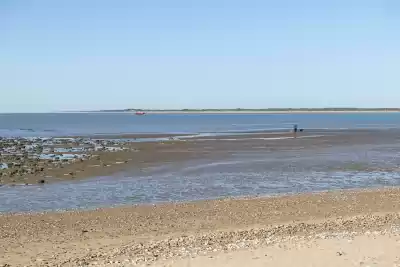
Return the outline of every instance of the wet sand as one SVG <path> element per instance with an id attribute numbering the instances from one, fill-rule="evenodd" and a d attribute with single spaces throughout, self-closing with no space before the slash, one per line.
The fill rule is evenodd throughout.
<path id="1" fill-rule="evenodd" d="M 305 256 L 317 251 L 316 245 L 320 244 L 326 248 L 325 254 L 331 257 L 340 257 L 352 259 L 358 255 L 352 252 L 359 247 L 362 253 L 373 250 L 379 254 L 373 247 L 385 243 L 386 245 L 398 242 L 397 234 L 400 223 L 400 188 L 365 191 L 345 191 L 266 198 L 250 199 L 228 199 L 175 204 L 147 205 L 100 209 L 93 211 L 81 211 L 58 213 L 26 214 L 0 214 L 0 263 L 6 266 L 132 266 L 147 264 L 158 266 L 219 266 L 232 266 L 226 264 L 238 258 L 246 259 L 250 257 L 249 266 L 260 266 L 260 252 L 268 255 L 261 259 L 274 263 L 280 263 L 274 266 L 289 266 L 280 258 L 269 258 L 268 253 L 273 252 L 277 255 L 299 257 L 297 250 L 290 250 L 290 246 L 307 250 Z M 372 253 L 368 259 L 357 258 L 359 264 L 385 260 L 393 264 L 380 266 L 394 266 L 393 251 L 387 251 L 376 260 Z M 360 241 L 373 239 L 375 235 L 374 241 L 368 245 Z M 299 267 L 312 260 L 303 258 Z M 348 240 L 355 240 L 349 248 Z M 314 266 L 328 266 L 315 262 Z M 313 249 L 306 247 L 313 245 Z M 184 265 L 189 261 L 190 265 Z"/>
<path id="2" fill-rule="evenodd" d="M 46 145 L 39 139 L 35 141 L 24 139 L 8 139 L 13 142 L 3 141 L 3 149 L 13 148 L 12 153 L 0 153 L 0 163 L 8 164 L 9 168 L 0 169 L 0 186 L 6 184 L 18 185 L 43 183 L 77 180 L 85 178 L 92 178 L 98 176 L 108 176 L 123 171 L 136 171 L 160 164 L 201 157 L 204 152 L 200 147 L 193 151 L 191 146 L 181 142 L 172 140 L 172 135 L 130 135 L 112 136 L 81 137 L 69 137 L 61 142 L 56 142 L 60 138 L 50 139 L 51 145 Z M 146 142 L 135 142 L 139 138 L 151 139 L 156 138 L 164 138 L 167 140 Z M 35 150 L 27 152 L 25 147 L 39 144 L 40 152 L 35 154 Z M 85 149 L 77 152 L 71 152 L 75 149 Z M 38 156 L 50 156 L 43 159 Z M 50 150 L 43 154 L 43 149 Z M 65 152 L 56 151 L 64 148 Z"/>
<path id="3" fill-rule="evenodd" d="M 123 136 L 102 136 L 100 143 L 97 136 L 84 138 L 76 137 L 71 140 L 44 148 L 59 149 L 88 149 L 81 153 L 65 152 L 53 152 L 52 158 L 40 159 L 31 157 L 23 150 L 26 144 L 32 145 L 32 141 L 20 140 L 14 141 L 23 148 L 13 153 L 20 153 L 19 156 L 5 156 L 4 152 L 0 158 L 0 163 L 14 164 L 12 168 L 0 169 L 0 186 L 6 184 L 33 184 L 75 180 L 100 176 L 106 176 L 121 172 L 133 174 L 147 168 L 175 162 L 186 162 L 190 160 L 211 159 L 223 159 L 240 152 L 255 153 L 273 153 L 277 151 L 301 151 L 307 149 L 313 149 L 317 150 L 329 147 L 378 144 L 397 144 L 400 139 L 399 131 L 359 130 L 357 131 L 319 131 L 300 133 L 294 139 L 292 133 L 249 133 L 245 134 L 208 137 L 185 138 L 184 136 L 163 136 L 154 135 L 146 136 L 142 135 L 138 136 L 133 135 Z M 167 138 L 159 141 L 135 142 L 135 138 Z M 3 149 L 11 145 L 4 141 Z M 39 148 L 43 150 L 43 144 Z M 124 140 L 128 138 L 133 140 Z"/>

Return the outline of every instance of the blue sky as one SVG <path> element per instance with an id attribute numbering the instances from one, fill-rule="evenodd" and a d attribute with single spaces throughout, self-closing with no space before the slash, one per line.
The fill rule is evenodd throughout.
<path id="1" fill-rule="evenodd" d="M 355 106 L 360 107 L 400 107 L 400 97 L 400 4 L 394 0 L 336 0 L 332 1 L 292 0 L 261 1 L 187 0 L 128 0 L 122 1 L 82 0 L 0 0 L 0 112 L 31 112 L 125 108 L 238 108 Z"/>

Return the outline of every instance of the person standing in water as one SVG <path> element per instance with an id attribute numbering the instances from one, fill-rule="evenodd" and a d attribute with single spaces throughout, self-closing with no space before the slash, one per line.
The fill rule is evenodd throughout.
<path id="1" fill-rule="evenodd" d="M 293 129 L 294 137 L 297 137 L 298 125 L 296 124 L 294 124 Z"/>

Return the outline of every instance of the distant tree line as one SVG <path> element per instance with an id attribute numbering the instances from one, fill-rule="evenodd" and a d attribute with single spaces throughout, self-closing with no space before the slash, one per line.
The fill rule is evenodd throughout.
<path id="1" fill-rule="evenodd" d="M 100 112 L 129 112 L 138 111 L 171 112 L 210 112 L 243 111 L 243 112 L 250 111 L 257 111 L 286 112 L 307 111 L 311 111 L 309 112 L 316 111 L 400 111 L 400 108 L 353 108 L 348 108 L 274 108 L 252 109 L 243 108 L 227 109 L 139 109 L 131 108 L 127 109 L 111 110 L 100 110 Z"/>

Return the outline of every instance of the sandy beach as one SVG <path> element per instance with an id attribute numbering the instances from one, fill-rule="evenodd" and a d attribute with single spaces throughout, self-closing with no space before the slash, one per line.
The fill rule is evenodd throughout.
<path id="1" fill-rule="evenodd" d="M 185 137 L 181 139 L 177 136 L 162 136 L 163 140 L 141 142 L 125 141 L 130 138 L 142 138 L 147 136 L 123 136 L 123 143 L 105 136 L 99 141 L 92 138 L 75 137 L 59 144 L 54 139 L 43 145 L 43 149 L 50 147 L 65 149 L 84 147 L 91 156 L 79 161 L 49 163 L 41 173 L 24 176 L 28 182 L 36 183 L 43 174 L 47 177 L 43 189 L 59 182 L 80 181 L 99 175 L 114 175 L 119 172 L 128 173 L 132 183 L 138 174 L 154 167 L 169 164 L 169 171 L 177 171 L 181 165 L 197 168 L 196 162 L 204 160 L 217 163 L 233 157 L 246 160 L 249 156 L 249 165 L 222 165 L 209 174 L 216 175 L 220 173 L 242 171 L 247 168 L 256 173 L 286 172 L 293 177 L 297 175 L 291 168 L 297 168 L 299 182 L 294 182 L 306 191 L 313 190 L 303 186 L 302 182 L 318 184 L 338 172 L 347 174 L 367 173 L 373 178 L 365 178 L 365 186 L 372 187 L 375 177 L 378 188 L 295 194 L 298 189 L 285 191 L 293 194 L 270 197 L 243 197 L 239 198 L 221 197 L 217 199 L 149 204 L 121 205 L 117 207 L 72 211 L 24 213 L 0 213 L 0 266 L 218 266 L 300 266 L 396 266 L 399 262 L 398 250 L 400 242 L 400 189 L 390 186 L 383 175 L 392 175 L 395 183 L 398 170 L 397 149 L 394 145 L 400 139 L 397 131 L 352 130 L 348 131 L 326 131 L 301 133 L 295 139 L 291 133 L 244 133 L 240 135 Z M 353 187 L 353 179 L 338 178 L 329 181 L 328 187 L 342 188 L 340 183 Z M 16 177 L 2 176 L 5 193 Z M 41 190 L 40 186 L 22 187 L 32 194 Z M 307 175 L 328 170 L 327 176 L 305 177 L 303 173 Z M 249 182 L 259 179 L 269 179 L 268 186 L 281 181 L 254 176 Z M 211 184 L 202 191 L 221 189 Z M 210 166 L 198 172 L 206 175 Z M 40 205 L 40 201 L 46 201 L 39 196 L 35 205 Z M 238 188 L 247 189 L 246 185 L 238 184 Z M 125 149 L 112 151 L 113 146 Z M 2 205 L 9 205 L 7 198 Z M 302 161 L 294 160 L 301 155 Z M 24 149 L 18 145 L 11 148 Z M 74 175 L 63 175 L 71 171 Z M 24 148 L 33 146 L 25 143 Z M 18 142 L 32 142 L 27 139 Z M 29 162 L 29 156 L 22 159 Z M 229 181 L 223 177 L 224 184 Z M 251 163 L 254 158 L 259 161 Z"/>
<path id="2" fill-rule="evenodd" d="M 0 1 L 0 89 L 0 267 L 400 267 L 400 113 L 397 65 L 399 4 L 394 1 L 128 1 Z"/>
<path id="3" fill-rule="evenodd" d="M 382 266 L 386 267 L 399 266 L 400 262 L 398 255 L 400 248 L 400 237 L 397 232 L 381 232 L 376 231 L 362 234 L 355 234 L 341 233 L 321 235 L 310 238 L 288 238 L 274 246 L 230 252 L 212 254 L 208 256 L 201 256 L 192 260 L 171 261 L 166 263 L 153 265 L 156 266 L 197 267 L 204 266 L 232 267 L 249 266 L 253 267 L 270 266 L 284 267 L 289 266 L 326 266 L 330 267 L 343 266 Z"/>
<path id="4" fill-rule="evenodd" d="M 299 258 L 299 266 L 327 266 L 322 264 L 324 259 L 319 257 L 303 258 L 323 249 L 325 254 L 339 262 L 348 259 L 347 266 L 361 266 L 373 262 L 394 264 L 397 256 L 395 249 L 391 244 L 398 244 L 398 229 L 400 221 L 400 189 L 383 189 L 364 191 L 345 191 L 266 198 L 250 199 L 228 199 L 175 204 L 145 205 L 72 212 L 29 214 L 0 214 L 0 262 L 5 266 L 201 266 L 208 264 L 214 266 L 240 266 L 237 257 L 255 267 L 268 262 L 282 266 L 290 266 L 287 255 Z M 385 244 L 379 251 L 373 247 Z M 361 242 L 362 240 L 374 240 L 370 243 Z M 358 265 L 354 265 L 353 261 L 359 261 Z M 372 255 L 367 253 L 373 249 Z"/>

